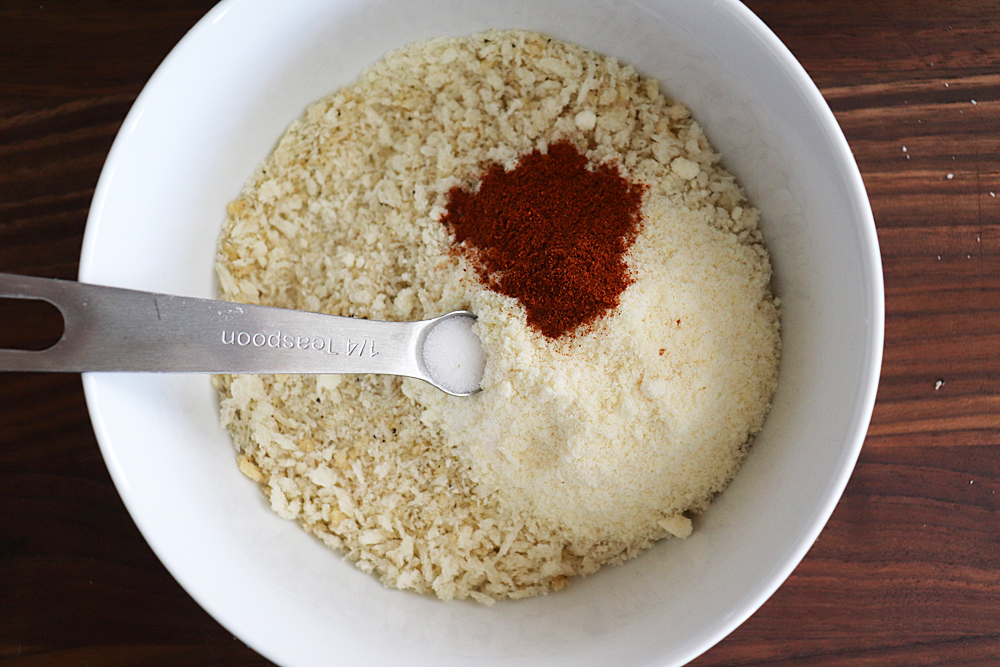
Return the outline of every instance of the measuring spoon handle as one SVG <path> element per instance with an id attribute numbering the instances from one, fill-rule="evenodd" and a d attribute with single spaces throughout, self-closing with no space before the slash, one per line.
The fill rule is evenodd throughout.
<path id="1" fill-rule="evenodd" d="M 153 293 L 67 281 L 0 273 L 0 297 L 43 300 L 57 307 L 64 320 L 64 334 L 54 346 L 41 351 L 0 349 L 0 370 L 80 372 L 111 371 L 229 373 L 381 373 L 414 377 L 431 382 L 420 355 L 423 335 L 437 320 L 413 322 L 381 322 L 285 309 Z"/>

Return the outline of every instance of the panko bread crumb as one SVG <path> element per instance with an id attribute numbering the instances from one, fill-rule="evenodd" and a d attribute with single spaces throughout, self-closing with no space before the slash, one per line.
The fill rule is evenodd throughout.
<path id="1" fill-rule="evenodd" d="M 487 361 L 482 393 L 454 398 L 420 382 L 385 376 L 217 376 L 222 421 L 232 433 L 239 470 L 261 485 L 273 508 L 393 587 L 483 602 L 536 595 L 564 587 L 569 579 L 636 555 L 663 537 L 690 535 L 692 520 L 730 482 L 763 420 L 776 384 L 780 342 L 777 305 L 769 290 L 770 264 L 757 223 L 760 218 L 684 106 L 661 95 L 655 80 L 639 78 L 631 68 L 575 45 L 520 30 L 417 42 L 390 53 L 348 86 L 311 106 L 295 121 L 228 210 L 216 262 L 224 299 L 379 320 L 416 320 L 463 308 L 476 312 Z M 552 339 L 529 328 L 519 302 L 486 289 L 441 222 L 450 188 L 474 182 L 493 162 L 513 169 L 519 156 L 566 138 L 594 164 L 613 163 L 626 178 L 646 184 L 642 228 L 627 257 L 632 280 L 615 311 L 576 334 Z"/>

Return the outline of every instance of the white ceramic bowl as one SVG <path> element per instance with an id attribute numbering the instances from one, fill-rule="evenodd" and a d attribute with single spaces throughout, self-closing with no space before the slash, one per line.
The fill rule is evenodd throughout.
<path id="1" fill-rule="evenodd" d="M 607 568 L 555 595 L 487 608 L 471 603 L 449 603 L 385 588 L 267 509 L 259 489 L 237 471 L 232 445 L 217 421 L 216 403 L 208 376 L 90 374 L 83 379 L 95 430 L 112 476 L 134 520 L 163 563 L 194 598 L 227 628 L 265 656 L 284 666 L 341 665 L 681 665 L 709 648 L 754 612 L 785 579 L 814 541 L 838 501 L 858 455 L 873 406 L 881 359 L 884 314 L 881 269 L 874 224 L 861 179 L 844 137 L 814 83 L 773 34 L 736 0 L 516 0 L 490 3 L 453 0 L 227 0 L 210 12 L 163 62 L 128 115 L 102 173 L 88 221 L 80 270 L 81 281 L 195 296 L 214 296 L 212 260 L 225 206 L 304 106 L 347 83 L 388 50 L 420 38 L 513 27 L 537 30 L 616 56 L 689 105 L 765 217 L 762 227 L 773 256 L 776 290 L 783 302 L 784 347 L 779 386 L 769 419 L 741 473 L 704 516 L 689 539 L 668 541 L 624 566 Z"/>

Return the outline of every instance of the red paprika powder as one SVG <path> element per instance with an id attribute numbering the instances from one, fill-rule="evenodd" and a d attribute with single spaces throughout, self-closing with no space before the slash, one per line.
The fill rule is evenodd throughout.
<path id="1" fill-rule="evenodd" d="M 605 164 L 588 167 L 588 161 L 568 139 L 549 146 L 546 154 L 536 150 L 522 157 L 513 170 L 507 171 L 499 164 L 492 165 L 483 176 L 477 190 L 452 188 L 443 222 L 451 229 L 456 244 L 475 264 L 479 278 L 491 290 L 518 300 L 526 308 L 528 324 L 549 338 L 558 338 L 596 320 L 617 307 L 621 293 L 632 283 L 624 256 L 640 229 L 642 199 L 646 186 L 627 181 L 615 166 Z"/>

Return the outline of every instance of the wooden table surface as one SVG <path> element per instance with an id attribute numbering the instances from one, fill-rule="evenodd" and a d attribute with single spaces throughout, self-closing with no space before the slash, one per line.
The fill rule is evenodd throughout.
<path id="1" fill-rule="evenodd" d="M 702 667 L 746 665 L 904 667 L 1000 664 L 1000 260 L 1000 2 L 996 0 L 748 0 L 748 4 L 797 56 L 827 98 L 856 156 L 871 199 L 884 261 L 887 321 L 882 379 L 869 433 L 858 466 L 829 524 L 799 567 L 770 600 L 734 633 L 693 663 Z M 270 664 L 219 625 L 174 582 L 140 536 L 111 482 L 89 423 L 79 376 L 0 373 L 0 665 L 172 666 Z M 0 271 L 75 279 L 87 212 L 101 168 L 119 126 L 146 80 L 175 43 L 212 6 L 212 0 L 78 1 L 0 0 Z M 28 341 L 39 326 L 19 315 L 0 324 L 7 346 Z"/>

